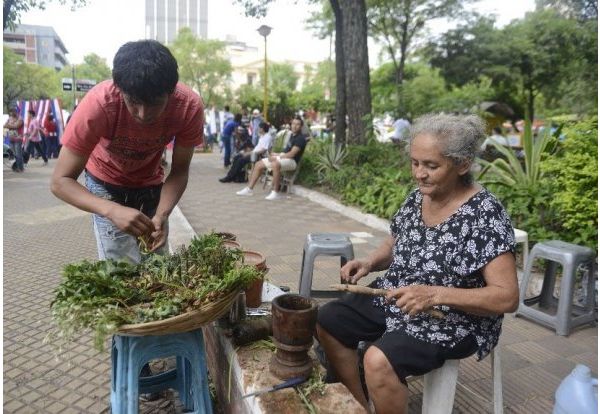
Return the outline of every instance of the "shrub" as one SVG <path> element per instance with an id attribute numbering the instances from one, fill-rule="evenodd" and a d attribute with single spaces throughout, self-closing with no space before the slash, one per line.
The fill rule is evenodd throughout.
<path id="1" fill-rule="evenodd" d="M 308 146 L 303 158 L 302 165 L 297 181 L 305 186 L 312 187 L 320 186 L 319 189 L 332 195 L 346 204 L 358 206 L 362 211 L 373 214 L 386 219 L 390 219 L 400 206 L 413 186 L 410 171 L 410 165 L 406 153 L 397 146 L 392 144 L 383 144 L 371 139 L 366 145 L 357 145 L 347 146 L 345 154 L 340 162 L 339 157 L 333 157 L 334 150 L 328 141 L 319 141 L 312 143 Z M 336 162 L 329 162 L 335 158 Z"/>
<path id="2" fill-rule="evenodd" d="M 597 116 L 568 127 L 563 131 L 566 138 L 560 144 L 560 150 L 555 156 L 540 163 L 546 177 L 546 185 L 552 187 L 552 194 L 549 200 L 551 206 L 558 211 L 560 231 L 562 240 L 597 248 L 598 226 L 598 137 Z"/>

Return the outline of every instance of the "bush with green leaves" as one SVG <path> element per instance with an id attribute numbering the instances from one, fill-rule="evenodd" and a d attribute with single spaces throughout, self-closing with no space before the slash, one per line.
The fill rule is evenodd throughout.
<path id="1" fill-rule="evenodd" d="M 593 117 L 566 128 L 563 132 L 566 138 L 560 144 L 559 150 L 556 155 L 542 162 L 540 168 L 544 173 L 547 181 L 546 185 L 552 189 L 552 193 L 548 200 L 551 208 L 556 210 L 562 240 L 584 245 L 597 249 L 598 225 L 598 134 L 597 117 Z"/>
<path id="2" fill-rule="evenodd" d="M 350 145 L 345 148 L 345 153 L 341 154 L 336 150 L 332 149 L 328 141 L 311 143 L 303 157 L 302 166 L 297 182 L 309 187 L 316 188 L 337 198 L 347 204 L 356 206 L 366 213 L 371 213 L 388 220 L 398 210 L 409 192 L 414 186 L 412 182 L 408 157 L 404 149 L 396 145 L 379 143 L 375 140 L 371 140 L 365 145 Z"/>

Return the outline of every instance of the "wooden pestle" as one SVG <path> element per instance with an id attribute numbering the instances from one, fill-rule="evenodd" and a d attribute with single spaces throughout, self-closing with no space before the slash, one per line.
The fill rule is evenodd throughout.
<path id="1" fill-rule="evenodd" d="M 385 296 L 389 291 L 385 289 L 378 289 L 372 288 L 365 286 L 345 284 L 331 284 L 330 287 L 337 290 L 360 294 L 364 294 L 374 296 Z M 424 310 L 424 312 L 435 318 L 442 319 L 445 317 L 444 313 L 438 310 L 434 309 Z"/>

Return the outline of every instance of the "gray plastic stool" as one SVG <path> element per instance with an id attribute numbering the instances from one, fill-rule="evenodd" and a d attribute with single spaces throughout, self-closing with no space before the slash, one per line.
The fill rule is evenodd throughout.
<path id="1" fill-rule="evenodd" d="M 340 256 L 341 267 L 348 261 L 354 259 L 353 245 L 347 235 L 339 233 L 311 233 L 307 235 L 304 247 L 301 274 L 299 284 L 299 294 L 306 297 L 340 297 L 342 292 L 334 291 L 326 291 L 312 290 L 312 283 L 314 264 L 315 258 L 319 255 Z"/>
<path id="2" fill-rule="evenodd" d="M 586 247 L 554 240 L 537 243 L 530 252 L 520 287 L 520 297 L 518 310 L 516 315 L 522 315 L 554 329 L 558 335 L 567 336 L 572 328 L 584 324 L 595 321 L 595 278 L 591 271 L 594 259 L 594 251 Z M 540 295 L 530 298 L 525 297 L 531 277 L 531 269 L 536 258 L 546 259 L 544 278 Z M 588 277 L 587 295 L 585 299 L 585 306 L 574 305 L 573 300 L 577 269 L 581 265 L 587 265 Z M 560 295 L 558 299 L 554 295 L 554 289 L 556 278 L 557 263 L 562 264 L 563 270 L 560 285 Z M 556 315 L 551 315 L 530 306 L 537 303 L 541 309 L 557 306 Z"/>

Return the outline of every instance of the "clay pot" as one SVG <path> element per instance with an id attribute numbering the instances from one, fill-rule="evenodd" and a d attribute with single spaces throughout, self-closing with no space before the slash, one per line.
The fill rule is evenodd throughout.
<path id="1" fill-rule="evenodd" d="M 317 319 L 318 303 L 312 299 L 295 294 L 286 294 L 277 297 L 272 302 L 273 332 L 273 340 L 277 349 L 270 363 L 270 371 L 277 377 L 284 380 L 296 377 L 307 377 L 311 374 L 313 367 L 313 362 L 307 354 L 313 343 L 313 337 Z"/>
<path id="2" fill-rule="evenodd" d="M 246 306 L 255 308 L 260 306 L 262 303 L 262 288 L 264 280 L 264 274 L 266 274 L 268 270 L 266 266 L 266 258 L 259 252 L 244 250 L 243 253 L 243 262 L 247 265 L 254 265 L 259 270 L 263 272 L 263 278 L 256 280 L 245 290 L 246 298 Z"/>
<path id="3" fill-rule="evenodd" d="M 224 247 L 230 249 L 241 249 L 241 244 L 238 242 L 234 240 L 232 240 L 224 239 L 223 244 Z"/>

